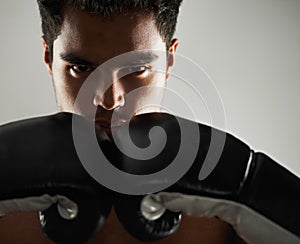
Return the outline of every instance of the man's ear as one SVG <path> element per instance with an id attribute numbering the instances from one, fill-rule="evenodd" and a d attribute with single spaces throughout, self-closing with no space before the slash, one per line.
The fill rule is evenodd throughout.
<path id="1" fill-rule="evenodd" d="M 52 63 L 50 49 L 43 35 L 41 38 L 44 49 L 43 52 L 43 56 L 44 62 L 46 65 L 49 73 L 52 77 Z"/>
<path id="2" fill-rule="evenodd" d="M 175 54 L 179 44 L 178 38 L 177 40 L 176 38 L 172 40 L 168 51 L 168 60 L 167 67 L 166 78 L 167 80 L 170 76 L 170 73 L 169 72 L 170 68 L 174 66 L 175 62 Z"/>

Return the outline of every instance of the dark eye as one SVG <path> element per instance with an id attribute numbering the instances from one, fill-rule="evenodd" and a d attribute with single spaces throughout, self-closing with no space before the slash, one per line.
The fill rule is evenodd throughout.
<path id="1" fill-rule="evenodd" d="M 92 71 L 94 68 L 86 65 L 72 65 L 71 68 L 71 70 L 77 73 L 84 73 Z"/>
<path id="2" fill-rule="evenodd" d="M 146 71 L 149 71 L 150 69 L 150 67 L 143 65 L 141 66 L 132 66 L 124 68 L 119 71 L 119 76 L 123 77 L 124 76 L 130 75 L 133 76 L 131 75 L 137 76 L 142 75 L 146 73 Z"/>
<path id="3" fill-rule="evenodd" d="M 145 66 L 136 66 L 134 67 L 129 67 L 128 70 L 130 73 L 138 73 L 143 72 L 149 69 L 149 67 Z"/>

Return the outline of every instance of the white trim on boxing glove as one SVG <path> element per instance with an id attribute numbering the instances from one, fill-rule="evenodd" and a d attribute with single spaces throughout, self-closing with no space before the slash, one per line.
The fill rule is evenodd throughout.
<path id="1" fill-rule="evenodd" d="M 52 205 L 57 203 L 58 212 L 62 218 L 69 220 L 76 218 L 78 211 L 78 207 L 76 203 L 72 201 L 68 198 L 64 196 L 60 195 L 51 196 L 47 194 L 43 194 L 45 195 L 17 199 L 12 199 L 0 201 L 0 217 L 12 213 L 21 212 L 25 212 L 44 211 Z"/>
<path id="2" fill-rule="evenodd" d="M 258 213 L 246 206 L 242 204 L 227 200 L 223 200 L 199 196 L 187 195 L 179 193 L 173 193 L 161 192 L 156 194 L 145 196 L 141 204 L 141 211 L 145 218 L 152 220 L 153 215 L 157 215 L 157 212 L 163 212 L 162 209 L 167 209 L 174 212 L 181 212 L 188 215 L 203 217 L 217 217 L 230 224 L 241 238 L 247 242 L 261 244 L 267 243 L 280 244 L 286 243 L 287 244 L 294 243 L 292 244 L 300 243 L 300 238 Z"/>

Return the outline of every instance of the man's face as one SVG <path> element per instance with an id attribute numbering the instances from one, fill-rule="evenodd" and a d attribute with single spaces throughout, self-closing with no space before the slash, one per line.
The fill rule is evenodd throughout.
<path id="1" fill-rule="evenodd" d="M 109 127 L 113 112 L 117 112 L 122 110 L 134 115 L 149 112 L 158 112 L 159 108 L 149 106 L 162 100 L 163 93 L 153 87 L 165 87 L 169 69 L 173 64 L 173 56 L 177 46 L 177 40 L 173 41 L 169 50 L 170 54 L 167 60 L 166 45 L 159 33 L 152 17 L 139 12 L 130 12 L 110 18 L 95 16 L 71 7 L 67 7 L 63 15 L 63 22 L 60 34 L 53 44 L 53 58 L 51 63 L 49 59 L 49 50 L 44 41 L 45 51 L 45 60 L 54 83 L 56 98 L 59 110 L 89 116 L 90 111 L 84 106 L 73 105 L 83 83 L 97 67 L 117 56 L 128 52 L 137 51 L 142 52 L 146 58 L 137 58 L 136 63 L 131 59 L 127 65 L 123 60 L 119 65 L 111 66 L 99 80 L 99 85 L 87 100 L 96 110 L 95 120 L 105 127 Z M 143 88 L 132 97 L 129 104 L 126 96 L 138 88 Z M 121 121 L 125 116 L 121 111 L 116 118 Z M 122 72 L 131 73 L 120 78 Z M 165 72 L 157 71 L 159 69 Z"/>

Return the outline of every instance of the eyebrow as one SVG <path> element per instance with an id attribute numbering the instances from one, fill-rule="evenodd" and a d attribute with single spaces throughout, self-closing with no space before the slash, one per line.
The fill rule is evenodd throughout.
<path id="1" fill-rule="evenodd" d="M 139 52 L 135 54 L 135 58 L 131 60 L 128 63 L 124 64 L 119 64 L 120 66 L 124 66 L 139 65 L 147 63 L 151 63 L 158 59 L 160 57 L 159 56 L 152 52 Z M 77 55 L 72 53 L 65 54 L 61 53 L 63 54 L 60 54 L 61 59 L 66 62 L 77 65 L 83 65 L 96 67 L 100 65 L 95 63 L 94 63 L 78 56 Z"/>
<path id="2" fill-rule="evenodd" d="M 136 65 L 140 64 L 151 63 L 153 62 L 159 58 L 159 56 L 152 52 L 139 52 L 133 55 L 135 55 L 135 58 L 131 60 L 130 59 L 129 65 Z"/>
<path id="3" fill-rule="evenodd" d="M 61 59 L 65 61 L 66 62 L 73 64 L 80 65 L 93 66 L 97 67 L 99 65 L 84 59 L 74 54 L 70 53 L 66 54 L 60 54 Z"/>

